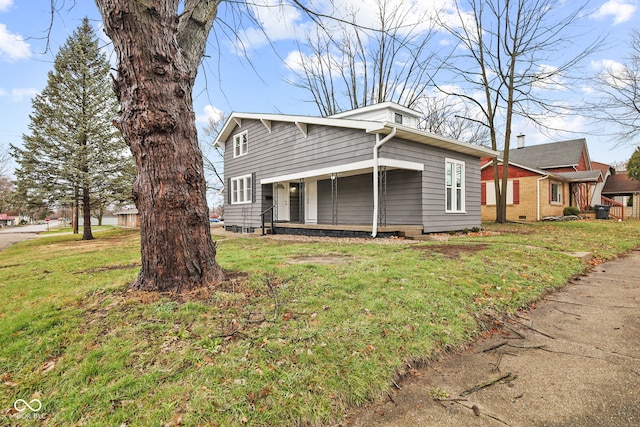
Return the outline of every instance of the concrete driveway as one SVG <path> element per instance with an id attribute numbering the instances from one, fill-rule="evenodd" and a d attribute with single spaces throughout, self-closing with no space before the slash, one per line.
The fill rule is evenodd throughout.
<path id="1" fill-rule="evenodd" d="M 11 245 L 19 242 L 37 237 L 39 233 L 47 230 L 47 224 L 41 225 L 34 225 L 14 227 L 8 227 L 0 229 L 0 251 Z"/>

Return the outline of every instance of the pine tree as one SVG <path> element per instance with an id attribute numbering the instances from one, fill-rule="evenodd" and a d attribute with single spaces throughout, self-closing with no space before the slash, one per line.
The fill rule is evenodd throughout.
<path id="1" fill-rule="evenodd" d="M 12 147 L 12 152 L 18 164 L 16 173 L 18 193 L 24 194 L 28 204 L 69 205 L 76 207 L 74 229 L 77 233 L 78 209 L 82 208 L 84 225 L 83 240 L 93 239 L 91 228 L 91 207 L 97 202 L 102 206 L 123 198 L 122 188 L 131 187 L 133 180 L 130 154 L 119 132 L 112 123 L 118 115 L 118 102 L 113 92 L 109 74 L 110 66 L 104 53 L 100 51 L 98 38 L 86 17 L 82 23 L 56 55 L 53 71 L 49 72 L 47 87 L 32 100 L 33 111 L 30 117 L 29 134 L 23 136 L 23 148 Z M 114 182 L 127 184 L 115 186 Z M 114 192 L 109 189 L 120 189 Z"/>

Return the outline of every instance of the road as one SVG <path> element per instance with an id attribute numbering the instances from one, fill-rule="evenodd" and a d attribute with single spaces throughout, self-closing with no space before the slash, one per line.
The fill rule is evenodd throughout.
<path id="1" fill-rule="evenodd" d="M 40 232 L 47 231 L 47 227 L 46 223 L 41 225 L 33 225 L 14 227 L 7 227 L 0 229 L 0 251 L 15 243 L 34 238 L 36 238 Z"/>

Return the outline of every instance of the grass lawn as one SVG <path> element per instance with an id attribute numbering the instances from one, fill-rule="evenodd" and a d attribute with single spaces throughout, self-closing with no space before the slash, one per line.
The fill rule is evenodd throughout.
<path id="1" fill-rule="evenodd" d="M 72 233 L 74 229 L 70 226 L 51 226 L 49 231 L 42 232 L 43 235 L 55 234 Z M 91 225 L 92 233 L 99 231 L 103 231 L 108 230 L 115 228 L 114 226 L 110 225 L 103 225 L 99 226 L 97 225 Z M 79 233 L 81 236 L 84 229 L 83 226 L 78 226 Z"/>
<path id="2" fill-rule="evenodd" d="M 183 297 L 127 291 L 140 268 L 138 231 L 116 229 L 99 232 L 94 241 L 82 242 L 77 235 L 54 235 L 17 244 L 0 253 L 0 425 L 185 426 L 229 426 L 322 425 L 340 420 L 343 409 L 383 395 L 399 378 L 440 352 L 461 345 L 492 327 L 490 319 L 523 308 L 589 267 L 564 252 L 589 251 L 598 259 L 608 260 L 640 245 L 640 221 L 585 221 L 528 225 L 487 226 L 488 235 L 456 236 L 445 242 L 379 244 L 371 240 L 290 241 L 251 237 L 228 238 L 218 241 L 218 260 L 231 277 L 220 289 L 207 289 Z M 42 402 L 39 412 L 17 411 L 13 405 L 19 399 Z"/>

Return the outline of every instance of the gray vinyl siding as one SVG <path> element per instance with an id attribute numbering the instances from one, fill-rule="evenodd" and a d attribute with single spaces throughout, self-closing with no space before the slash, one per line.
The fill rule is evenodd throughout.
<path id="1" fill-rule="evenodd" d="M 422 219 L 417 223 L 423 223 L 424 233 L 431 233 L 477 227 L 481 226 L 480 205 L 480 159 L 476 157 L 454 152 L 436 147 L 427 146 L 406 140 L 394 139 L 381 147 L 380 156 L 424 163 L 424 169 L 422 176 Z M 446 198 L 445 191 L 445 162 L 447 158 L 465 162 L 465 213 L 445 213 L 445 207 Z"/>
<path id="2" fill-rule="evenodd" d="M 388 172 L 387 177 L 386 204 L 386 224 L 395 224 L 414 225 L 422 223 L 422 204 L 420 196 L 421 186 L 421 173 L 416 171 L 393 170 Z M 373 219 L 373 180 L 372 173 L 347 177 L 337 177 L 337 222 L 344 224 L 371 224 Z M 331 187 L 331 180 L 320 180 L 318 184 L 318 224 L 332 224 L 333 206 Z M 383 201 L 379 204 L 382 208 Z"/>
<path id="3" fill-rule="evenodd" d="M 391 224 L 414 225 L 422 224 L 422 202 L 421 198 L 422 182 L 422 173 L 417 171 L 397 170 L 389 170 L 387 174 L 386 205 L 386 224 Z M 381 199 L 379 208 L 383 209 L 383 202 Z"/>
<path id="4" fill-rule="evenodd" d="M 255 194 L 256 203 L 235 205 L 227 203 L 228 198 L 225 199 L 225 224 L 247 227 L 258 227 L 261 221 L 260 214 L 272 204 L 270 185 L 263 188 L 259 183 L 261 179 L 360 161 L 370 159 L 372 155 L 372 149 L 375 144 L 375 136 L 358 130 L 344 129 L 313 125 L 308 125 L 306 138 L 294 123 L 273 122 L 270 134 L 259 120 L 242 120 L 242 127 L 237 128 L 225 143 L 224 161 L 225 169 L 225 180 L 252 173 L 256 173 Z M 233 135 L 248 130 L 248 154 L 233 159 Z"/>
<path id="5" fill-rule="evenodd" d="M 344 177 L 338 177 L 337 186 L 337 222 L 340 224 L 371 224 L 372 220 L 373 205 L 372 174 Z M 322 180 L 318 182 L 318 224 L 331 224 L 333 208 L 331 188 L 331 180 Z"/>

